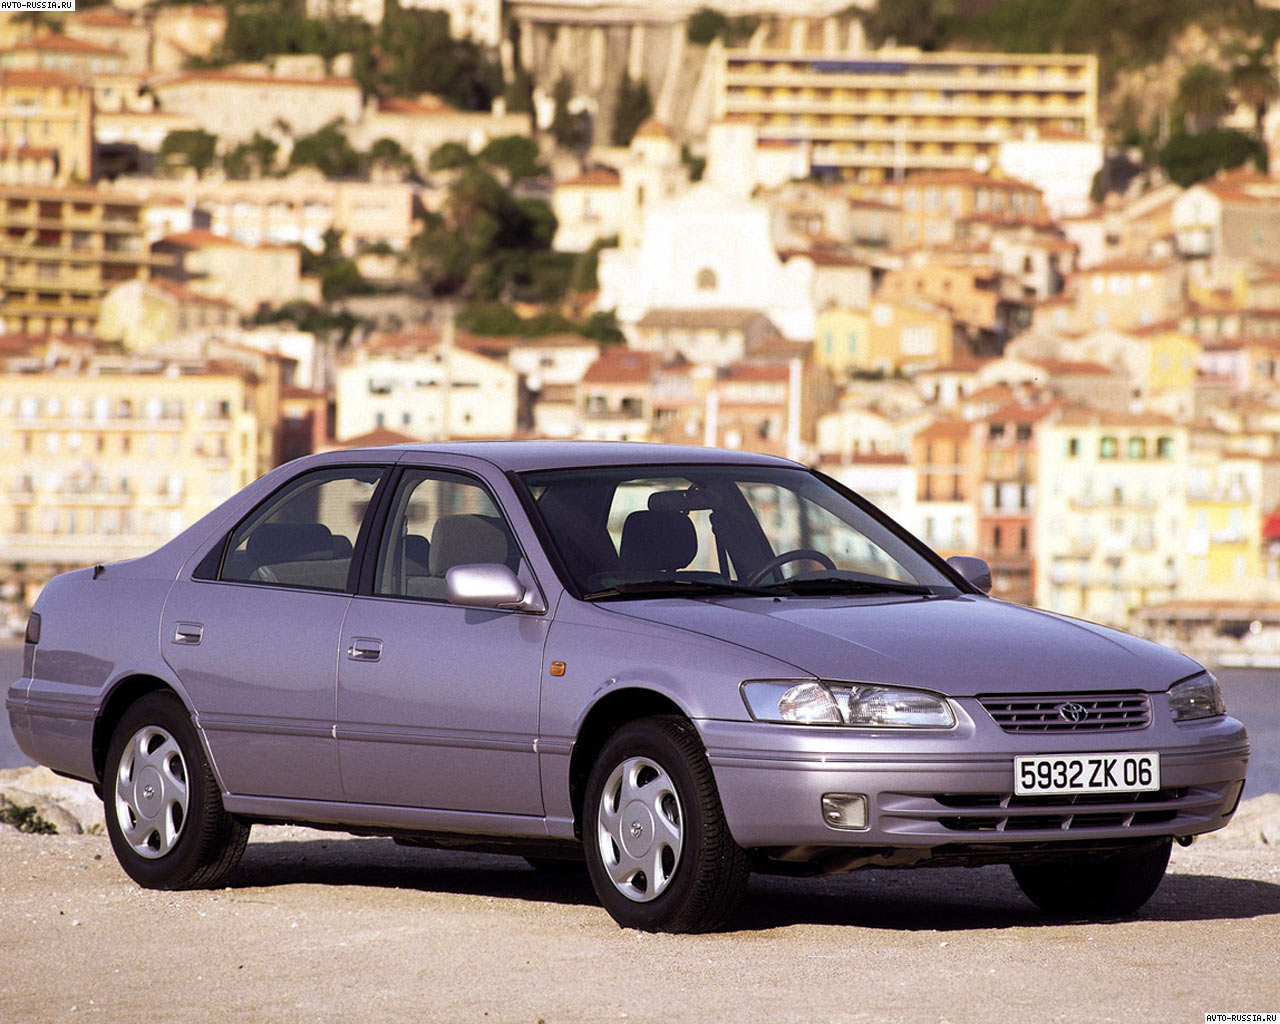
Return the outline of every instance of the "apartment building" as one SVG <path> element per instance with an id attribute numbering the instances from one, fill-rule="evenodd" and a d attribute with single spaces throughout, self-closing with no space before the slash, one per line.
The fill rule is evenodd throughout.
<path id="1" fill-rule="evenodd" d="M 578 437 L 587 440 L 648 441 L 654 417 L 654 377 L 660 362 L 654 353 L 627 350 L 616 346 L 608 349 L 588 368 L 577 388 L 580 424 Z"/>
<path id="2" fill-rule="evenodd" d="M 1172 225 L 1178 254 L 1188 261 L 1194 281 L 1211 287 L 1230 288 L 1239 284 L 1241 277 L 1263 264 L 1273 263 L 1276 245 L 1280 240 L 1280 183 L 1265 175 L 1245 172 L 1236 172 L 1190 186 L 1172 204 Z"/>
<path id="3" fill-rule="evenodd" d="M 953 354 L 954 321 L 947 311 L 932 304 L 913 299 L 897 301 L 877 298 L 866 311 L 839 306 L 828 306 L 818 314 L 815 323 L 813 357 L 816 362 L 841 378 L 858 373 L 918 372 L 949 363 Z"/>
<path id="4" fill-rule="evenodd" d="M 276 245 L 250 245 L 204 230 L 196 230 L 168 236 L 155 244 L 155 252 L 170 259 L 172 264 L 164 273 L 204 296 L 228 301 L 244 314 L 255 314 L 260 308 L 279 306 L 298 299 L 315 301 L 319 298 L 317 281 L 302 278 L 300 253 L 296 247 Z"/>
<path id="5" fill-rule="evenodd" d="M 1093 138 L 1098 128 L 1097 60 L 1093 55 L 926 52 L 905 48 L 870 51 L 842 48 L 821 33 L 795 32 L 786 40 L 756 36 L 748 46 L 725 48 L 720 66 L 715 101 L 715 116 L 754 125 L 762 142 L 806 142 L 811 148 L 811 165 L 816 175 L 866 181 L 895 179 L 922 171 L 970 170 L 979 165 L 994 166 L 1002 141 L 1041 133 L 1064 132 Z"/>
<path id="6" fill-rule="evenodd" d="M 1048 214 L 1041 191 L 1034 185 L 1017 179 L 970 170 L 920 171 L 907 179 L 855 186 L 854 194 L 862 198 L 885 203 L 900 210 L 900 246 L 947 245 L 960 239 L 964 225 L 971 220 L 983 220 L 992 224 L 1024 224 L 1043 225 L 1048 222 Z"/>
<path id="7" fill-rule="evenodd" d="M 1263 464 L 1257 457 L 1199 448 L 1193 444 L 1187 469 L 1187 526 L 1181 594 L 1199 598 L 1236 598 L 1262 595 L 1263 513 Z"/>
<path id="8" fill-rule="evenodd" d="M 75 180 L 86 182 L 93 178 L 94 117 L 93 90 L 89 84 L 64 72 L 38 69 L 0 70 L 0 180 L 7 184 L 53 184 Z M 28 166 L 34 161 L 39 165 L 37 170 Z"/>
<path id="9" fill-rule="evenodd" d="M 516 434 L 519 396 L 519 375 L 503 363 L 468 350 L 461 344 L 447 345 L 435 330 L 417 330 L 382 335 L 359 349 L 349 362 L 337 369 L 335 391 L 335 436 L 339 441 L 381 429 L 395 430 L 412 437 L 430 441 L 454 438 L 506 438 Z"/>
<path id="10" fill-rule="evenodd" d="M 225 362 L 108 355 L 80 348 L 6 357 L 0 365 L 0 483 L 5 499 L 0 505 L 0 575 L 21 585 L 20 599 L 28 604 L 41 584 L 58 571 L 139 556 L 159 546 L 270 467 L 261 457 L 263 432 L 272 432 L 271 404 L 263 401 L 264 381 L 242 367 Z"/>
<path id="11" fill-rule="evenodd" d="M 147 279 L 158 259 L 152 256 L 145 238 L 141 202 L 116 192 L 86 187 L 0 186 L 0 321 L 9 332 L 66 334 L 94 332 L 104 292 L 116 284 L 135 279 Z"/>
<path id="12" fill-rule="evenodd" d="M 917 433 L 912 442 L 911 461 L 917 473 L 916 505 L 923 540 L 945 556 L 974 553 L 977 543 L 976 502 L 978 425 L 961 419 L 940 418 Z"/>
<path id="13" fill-rule="evenodd" d="M 122 72 L 123 55 L 116 50 L 83 39 L 57 33 L 48 33 L 0 52 L 0 67 L 9 70 L 17 69 L 54 71 L 80 78 L 88 78 L 98 75 L 112 75 Z"/>
<path id="14" fill-rule="evenodd" d="M 1188 428 L 1163 415 L 1071 408 L 1056 414 L 1038 425 L 1036 452 L 1040 477 L 1033 524 L 1035 543 L 1035 604 L 1048 609 L 1112 625 L 1125 626 L 1133 609 L 1178 597 L 1187 531 Z"/>

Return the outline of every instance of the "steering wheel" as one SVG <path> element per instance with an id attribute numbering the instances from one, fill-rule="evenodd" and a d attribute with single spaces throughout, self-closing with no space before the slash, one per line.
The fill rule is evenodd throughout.
<path id="1" fill-rule="evenodd" d="M 752 586 L 758 585 L 770 574 L 791 561 L 806 560 L 817 562 L 825 568 L 832 571 L 836 571 L 836 565 L 828 556 L 817 550 L 805 548 L 799 548 L 780 553 L 769 560 L 744 581 L 745 585 Z"/>

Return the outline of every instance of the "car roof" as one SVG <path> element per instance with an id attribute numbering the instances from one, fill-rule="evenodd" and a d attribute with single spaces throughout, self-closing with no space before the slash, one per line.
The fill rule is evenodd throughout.
<path id="1" fill-rule="evenodd" d="M 400 444 L 372 450 L 474 457 L 487 461 L 504 470 L 522 471 L 596 466 L 718 464 L 761 465 L 796 467 L 797 463 L 773 456 L 703 447 L 634 442 L 588 441 L 509 440 L 505 441 L 473 441 L 442 443 Z"/>

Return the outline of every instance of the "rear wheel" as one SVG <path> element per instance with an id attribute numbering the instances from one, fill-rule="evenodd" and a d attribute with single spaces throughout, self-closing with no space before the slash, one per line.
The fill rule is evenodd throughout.
<path id="1" fill-rule="evenodd" d="M 1087 917 L 1122 917 L 1133 913 L 1148 901 L 1163 880 L 1173 841 L 1166 839 L 1153 846 L 1109 855 L 1083 855 L 1057 861 L 1011 865 L 1013 875 L 1024 894 L 1041 909 L 1056 916 Z"/>
<path id="2" fill-rule="evenodd" d="M 695 932 L 721 928 L 740 902 L 749 876 L 747 857 L 730 835 L 708 760 L 692 724 L 678 716 L 639 719 L 622 727 L 607 741 L 590 773 L 585 795 L 584 843 L 588 872 L 601 903 L 620 925 L 648 931 Z"/>
<path id="3" fill-rule="evenodd" d="M 186 708 L 174 694 L 154 692 L 141 698 L 125 713 L 117 727 L 108 750 L 102 787 L 107 830 L 114 852 L 126 873 L 144 887 L 169 890 L 217 887 L 238 864 L 251 829 L 225 811 L 216 782 Z"/>

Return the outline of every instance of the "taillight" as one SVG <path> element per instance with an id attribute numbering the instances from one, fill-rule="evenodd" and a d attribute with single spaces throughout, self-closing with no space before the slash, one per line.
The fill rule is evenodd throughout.
<path id="1" fill-rule="evenodd" d="M 25 634 L 25 643 L 34 645 L 39 643 L 41 630 L 41 616 L 33 611 L 30 614 L 27 622 Z"/>

